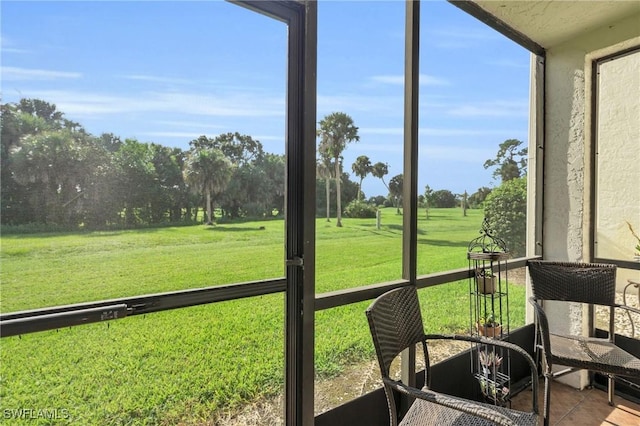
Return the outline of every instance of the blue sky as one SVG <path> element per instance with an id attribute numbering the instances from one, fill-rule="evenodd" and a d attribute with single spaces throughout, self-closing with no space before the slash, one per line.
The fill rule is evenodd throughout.
<path id="1" fill-rule="evenodd" d="M 189 141 L 203 134 L 213 137 L 219 133 L 239 131 L 260 140 L 267 152 L 284 153 L 286 60 L 286 25 L 223 1 L 139 1 L 47 2 L 5 1 L 1 2 L 2 102 L 14 102 L 23 97 L 39 98 L 56 104 L 61 111 L 95 135 L 110 131 L 118 136 L 187 149 Z M 498 185 L 481 165 L 496 154 L 499 143 L 512 137 L 527 142 L 529 71 L 529 52 L 444 1 L 422 2 L 419 188 L 448 189 L 456 193 L 476 191 L 479 187 Z M 318 120 L 335 110 L 350 114 L 359 130 L 360 142 L 349 145 L 344 154 L 344 169 L 349 172 L 357 155 L 368 155 L 372 162 L 383 161 L 391 166 L 388 179 L 402 171 L 404 8 L 403 1 L 320 1 L 318 9 Z M 367 196 L 387 193 L 381 181 L 368 176 L 362 186 Z"/>

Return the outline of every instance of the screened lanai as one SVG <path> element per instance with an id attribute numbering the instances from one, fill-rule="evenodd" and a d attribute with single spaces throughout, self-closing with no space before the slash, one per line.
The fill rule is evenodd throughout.
<path id="1" fill-rule="evenodd" d="M 234 5 L 273 19 L 286 27 L 285 149 L 285 216 L 282 235 L 283 276 L 209 285 L 208 277 L 193 288 L 130 295 L 1 313 L 0 329 L 3 339 L 35 339 L 48 330 L 91 327 L 90 323 L 125 323 L 140 318 L 153 318 L 202 305 L 220 305 L 239 300 L 260 300 L 266 297 L 280 308 L 280 331 L 267 330 L 272 339 L 281 339 L 283 379 L 279 421 L 287 425 L 388 424 L 388 410 L 380 387 L 318 412 L 317 408 L 317 345 L 331 346 L 332 335 L 318 342 L 318 327 L 330 322 L 332 314 L 354 309 L 362 312 L 361 321 L 353 328 L 366 328 L 363 306 L 387 291 L 401 286 L 416 285 L 423 300 L 429 301 L 433 290 L 472 278 L 464 256 L 460 268 L 428 272 L 421 260 L 428 255 L 421 245 L 424 230 L 419 202 L 420 147 L 420 120 L 425 112 L 419 103 L 430 96 L 421 84 L 421 40 L 428 32 L 424 17 L 425 2 L 408 1 L 401 4 L 404 20 L 401 49 L 403 64 L 401 135 L 393 149 L 402 151 L 404 180 L 398 254 L 400 269 L 392 279 L 318 292 L 317 279 L 327 268 L 344 266 L 319 264 L 316 207 L 316 176 L 318 109 L 318 50 L 321 1 L 233 1 Z M 640 107 L 640 1 L 567 2 L 554 0 L 525 2 L 489 1 L 451 1 L 445 6 L 458 8 L 530 52 L 526 144 L 528 148 L 526 247 L 524 255 L 508 259 L 508 271 L 523 271 L 529 259 L 612 263 L 618 265 L 618 288 L 621 293 L 629 280 L 640 281 L 640 264 L 633 256 L 633 240 L 627 229 L 626 220 L 640 228 Z M 533 353 L 533 314 L 528 307 L 522 314 L 522 327 L 514 327 L 512 340 Z M 574 388 L 586 387 L 589 377 L 584 372 L 565 379 Z M 409 365 L 401 365 L 401 375 L 408 383 L 417 380 Z M 589 324 L 594 313 L 588 310 L 572 320 L 579 324 Z M 551 317 L 559 326 L 565 322 L 566 312 L 559 311 Z M 446 387 L 454 392 L 463 385 L 454 379 Z M 204 311 L 193 316 L 194 328 L 202 316 L 215 315 Z M 466 358 L 453 357 L 453 365 L 466 365 Z M 495 52 L 478 47 L 483 56 L 490 58 Z M 629 350 L 640 354 L 637 337 Z M 521 289 L 522 295 L 530 293 L 528 286 Z M 228 380 L 241 380 L 241 372 Z"/>

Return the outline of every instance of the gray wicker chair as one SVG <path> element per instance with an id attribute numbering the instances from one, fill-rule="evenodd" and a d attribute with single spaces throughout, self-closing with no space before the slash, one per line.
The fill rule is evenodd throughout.
<path id="1" fill-rule="evenodd" d="M 398 416 L 394 391 L 416 399 L 399 424 L 403 426 L 408 425 L 538 425 L 537 392 L 537 371 L 533 359 L 520 347 L 504 341 L 468 336 L 425 335 L 416 288 L 413 285 L 392 290 L 378 297 L 366 311 L 371 333 L 376 351 L 388 404 L 391 426 L 398 425 Z M 476 402 L 436 392 L 429 389 L 431 377 L 427 344 L 429 339 L 444 339 L 474 342 L 503 347 L 522 355 L 531 366 L 533 389 L 532 412 L 517 411 L 495 405 Z M 390 364 L 403 350 L 421 343 L 425 364 L 425 387 L 421 390 L 392 379 L 389 374 Z"/>
<path id="2" fill-rule="evenodd" d="M 529 300 L 534 307 L 536 323 L 537 351 L 541 352 L 545 362 L 544 373 L 545 380 L 544 421 L 545 425 L 549 425 L 550 380 L 579 369 L 583 369 L 602 373 L 608 375 L 608 391 L 609 403 L 613 406 L 614 376 L 623 376 L 640 378 L 640 360 L 615 345 L 615 319 L 614 312 L 617 307 L 630 312 L 640 313 L 640 310 L 615 303 L 616 266 L 608 264 L 580 263 L 544 261 L 528 261 L 528 267 L 531 279 L 533 296 Z M 606 306 L 610 309 L 609 322 L 608 338 L 601 338 L 554 334 L 550 332 L 547 318 L 543 306 L 544 301 L 551 301 L 575 302 Z M 569 367 L 560 371 L 552 372 L 553 364 Z"/>

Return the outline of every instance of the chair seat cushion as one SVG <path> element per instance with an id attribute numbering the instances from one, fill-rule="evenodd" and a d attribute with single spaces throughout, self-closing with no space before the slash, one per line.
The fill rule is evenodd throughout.
<path id="1" fill-rule="evenodd" d="M 573 336 L 562 336 L 550 334 L 550 343 L 553 362 L 562 365 L 606 373 L 630 377 L 640 377 L 640 360 L 612 343 L 604 339 L 592 338 Z"/>
<path id="2" fill-rule="evenodd" d="M 412 426 L 416 425 L 425 426 L 440 426 L 444 425 L 469 426 L 485 426 L 495 425 L 495 422 L 481 418 L 440 405 L 429 402 L 424 400 L 416 399 L 398 426 Z M 473 409 L 478 405 L 484 406 L 491 410 L 497 411 L 514 422 L 517 425 L 538 425 L 538 414 L 523 412 L 493 405 L 476 402 L 471 402 L 458 397 L 462 406 L 468 404 L 468 407 Z"/>

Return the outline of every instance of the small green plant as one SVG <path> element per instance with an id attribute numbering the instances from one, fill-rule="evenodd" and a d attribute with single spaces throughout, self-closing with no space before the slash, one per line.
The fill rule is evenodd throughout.
<path id="1" fill-rule="evenodd" d="M 495 276 L 491 268 L 480 268 L 478 269 L 477 270 L 477 276 L 480 277 L 493 277 Z"/>
<path id="2" fill-rule="evenodd" d="M 635 246 L 635 254 L 636 256 L 640 256 L 640 236 L 637 235 L 634 230 L 630 222 L 626 221 L 624 222 L 626 222 L 631 233 L 635 239 L 636 239 L 637 243 Z"/>
<path id="3" fill-rule="evenodd" d="M 484 377 L 480 377 L 479 380 L 481 390 L 484 395 L 489 398 L 500 404 L 504 403 L 507 401 L 509 393 L 509 388 L 504 386 L 500 387 L 496 382 L 490 379 Z"/>
<path id="4" fill-rule="evenodd" d="M 492 368 L 496 368 L 500 366 L 502 362 L 503 357 L 497 355 L 494 351 L 483 350 L 478 353 L 480 364 L 484 367 Z"/>
<path id="5" fill-rule="evenodd" d="M 490 313 L 484 317 L 483 325 L 486 327 L 498 327 L 499 325 L 499 323 L 497 322 L 493 313 Z"/>
<path id="6" fill-rule="evenodd" d="M 493 312 L 481 318 L 476 324 L 478 332 L 483 336 L 494 338 L 500 336 L 502 333 L 502 327 L 498 321 L 495 318 Z"/>
<path id="7" fill-rule="evenodd" d="M 346 217 L 353 218 L 375 218 L 377 209 L 376 207 L 363 201 L 359 201 L 355 200 L 350 203 L 346 208 L 344 212 Z"/>

